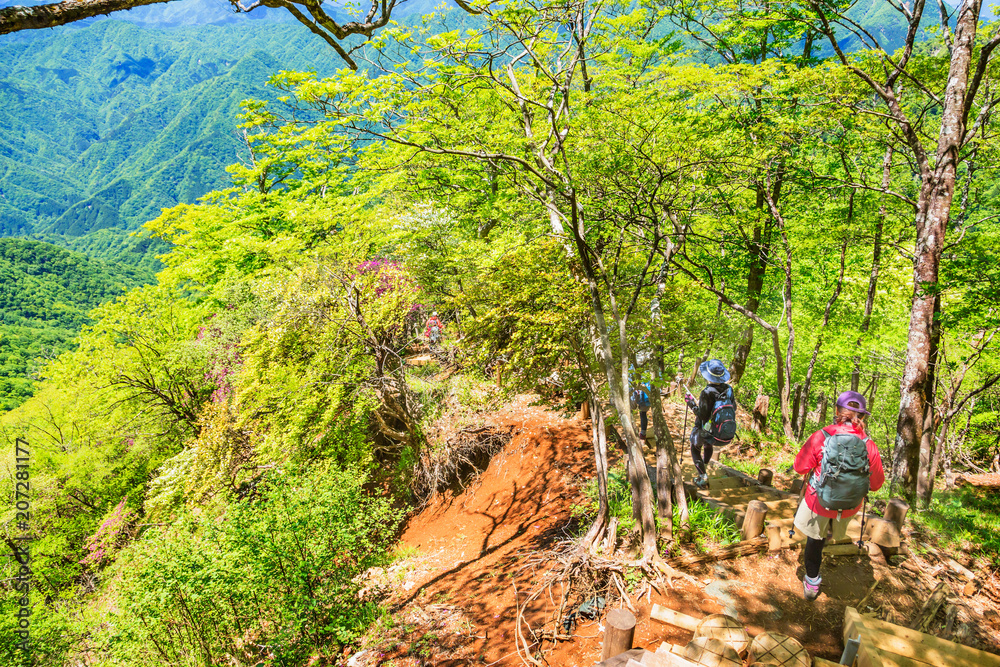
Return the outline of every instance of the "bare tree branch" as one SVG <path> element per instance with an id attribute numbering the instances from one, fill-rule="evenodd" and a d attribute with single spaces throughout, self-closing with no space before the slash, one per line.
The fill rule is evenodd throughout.
<path id="1" fill-rule="evenodd" d="M 50 28 L 84 19 L 117 11 L 123 11 L 142 6 L 169 2 L 173 0 L 82 0 L 76 1 L 70 0 L 65 2 L 32 6 L 13 6 L 0 9 L 0 34 L 7 34 L 23 30 Z"/>

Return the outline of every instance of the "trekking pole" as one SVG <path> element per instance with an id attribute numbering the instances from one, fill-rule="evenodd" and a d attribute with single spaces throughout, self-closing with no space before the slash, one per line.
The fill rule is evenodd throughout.
<path id="1" fill-rule="evenodd" d="M 684 424 L 682 434 L 682 439 L 687 437 L 686 425 L 689 408 L 685 403 L 684 420 Z M 682 448 L 682 454 L 683 452 L 683 446 Z"/>
<path id="2" fill-rule="evenodd" d="M 687 435 L 686 426 L 689 408 L 687 404 L 686 397 L 692 393 L 690 391 L 684 383 L 680 383 L 685 395 L 684 400 L 685 404 L 684 419 L 684 424 L 682 434 L 682 439 L 688 437 Z M 683 447 L 682 450 L 683 453 Z"/>
<path id="3" fill-rule="evenodd" d="M 868 496 L 867 493 L 864 498 L 862 514 L 861 528 L 858 541 L 856 542 L 860 552 L 864 547 L 864 532 L 866 520 L 866 512 Z"/>

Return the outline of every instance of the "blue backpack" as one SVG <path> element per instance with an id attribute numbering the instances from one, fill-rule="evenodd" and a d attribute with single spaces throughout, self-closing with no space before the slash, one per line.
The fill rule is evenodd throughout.
<path id="1" fill-rule="evenodd" d="M 731 387 L 727 387 L 727 391 L 716 400 L 709 423 L 706 429 L 715 440 L 724 443 L 728 443 L 735 437 L 737 430 L 735 398 Z"/>
<path id="2" fill-rule="evenodd" d="M 640 409 L 648 409 L 650 405 L 649 393 L 652 393 L 652 388 L 650 383 L 644 383 L 632 390 L 631 398 L 634 404 Z"/>

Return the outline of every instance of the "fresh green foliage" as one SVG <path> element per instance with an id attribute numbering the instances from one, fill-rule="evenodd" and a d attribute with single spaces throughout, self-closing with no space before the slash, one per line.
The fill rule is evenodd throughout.
<path id="1" fill-rule="evenodd" d="M 331 656 L 378 614 L 376 604 L 358 598 L 362 584 L 358 577 L 368 569 L 388 563 L 393 529 L 399 519 L 387 499 L 370 497 L 363 488 L 368 478 L 363 471 L 323 465 L 306 472 L 276 472 L 261 482 L 260 498 L 232 503 L 223 519 L 187 517 L 165 529 L 150 529 L 119 559 L 116 572 L 120 579 L 115 619 L 102 634 L 103 648 L 116 664 L 159 665 L 166 661 L 183 665 L 198 665 L 223 660 L 250 661 L 261 658 L 274 665 L 299 665 L 318 649 Z"/>
<path id="2" fill-rule="evenodd" d="M 739 530 L 734 522 L 704 503 L 694 501 L 689 504 L 689 522 L 681 528 L 685 536 L 681 539 L 691 539 L 699 549 L 705 551 L 715 546 L 733 544 L 741 541 L 742 537 Z M 680 525 L 679 518 L 675 510 L 674 525 Z"/>
<path id="3" fill-rule="evenodd" d="M 38 370 L 44 362 L 71 348 L 72 340 L 82 325 L 90 322 L 88 312 L 94 307 L 123 293 L 132 287 L 152 280 L 152 275 L 143 271 L 109 264 L 38 241 L 15 239 L 0 239 L 0 411 L 9 410 L 30 396 Z"/>
<path id="4" fill-rule="evenodd" d="M 993 489 L 966 486 L 950 492 L 940 492 L 933 498 L 928 511 L 908 514 L 918 526 L 930 532 L 946 546 L 963 551 L 976 558 L 984 558 L 994 567 L 1000 566 L 1000 500 Z"/>

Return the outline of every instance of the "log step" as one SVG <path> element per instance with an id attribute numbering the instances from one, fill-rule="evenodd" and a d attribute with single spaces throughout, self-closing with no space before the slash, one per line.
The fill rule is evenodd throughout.
<path id="1" fill-rule="evenodd" d="M 737 487 L 739 488 L 720 489 L 709 494 L 719 500 L 728 504 L 744 504 L 752 500 L 760 500 L 766 502 L 781 500 L 785 499 L 784 494 L 776 493 L 765 488 L 757 487 Z"/>

